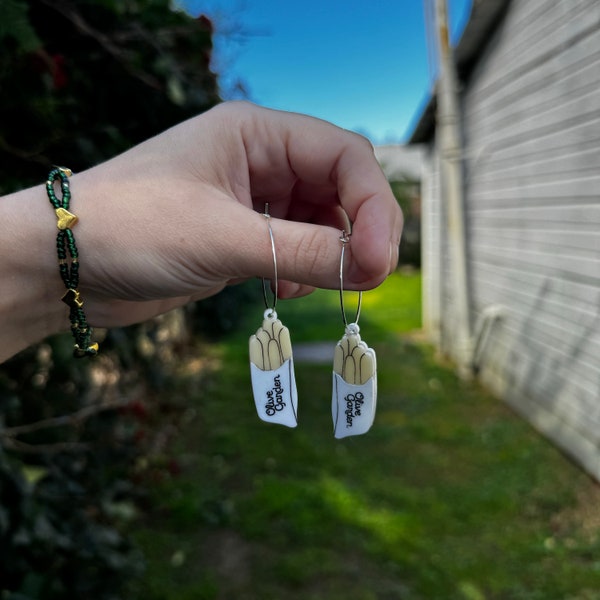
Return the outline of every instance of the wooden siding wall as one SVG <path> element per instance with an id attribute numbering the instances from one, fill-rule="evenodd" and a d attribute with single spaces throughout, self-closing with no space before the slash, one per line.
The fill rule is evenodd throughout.
<path id="1" fill-rule="evenodd" d="M 600 480 L 600 0 L 513 0 L 505 17 L 467 83 L 463 93 L 463 122 L 465 142 L 465 176 L 469 269 L 473 307 L 477 333 L 482 333 L 479 358 L 482 379 L 537 427 L 575 457 L 591 473 Z M 441 300 L 442 322 L 451 321 L 451 302 Z M 452 272 L 441 269 L 442 281 Z"/>

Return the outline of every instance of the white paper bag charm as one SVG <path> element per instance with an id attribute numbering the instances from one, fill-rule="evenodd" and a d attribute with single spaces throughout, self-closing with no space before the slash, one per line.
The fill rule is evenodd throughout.
<path id="1" fill-rule="evenodd" d="M 362 292 L 358 292 L 358 302 L 354 321 L 349 324 L 346 315 L 344 304 L 344 262 L 346 246 L 350 244 L 351 234 L 343 230 L 340 237 L 341 249 L 339 272 L 339 284 L 340 305 L 345 334 L 336 346 L 334 355 L 332 397 L 332 412 L 334 436 L 338 438 L 364 434 L 371 428 L 375 416 L 377 400 L 377 380 L 375 351 L 362 341 L 358 324 L 362 299 Z"/>
<path id="2" fill-rule="evenodd" d="M 252 389 L 257 412 L 260 419 L 267 422 L 280 424 L 290 427 L 297 427 L 297 406 L 298 402 L 292 354 L 292 349 L 289 331 L 278 318 L 275 310 L 278 294 L 278 279 L 276 249 L 269 211 L 269 206 L 267 202 L 263 215 L 266 220 L 273 260 L 273 299 L 270 307 L 267 297 L 265 278 L 262 279 L 262 290 L 266 309 L 264 313 L 262 327 L 249 339 L 249 349 Z"/>
<path id="3" fill-rule="evenodd" d="M 297 427 L 297 407 L 298 401 L 293 362 L 291 341 L 288 329 L 281 322 L 277 317 L 277 313 L 272 309 L 266 309 L 262 326 L 249 340 L 249 348 L 251 375 L 253 394 L 257 412 L 260 419 L 267 422 L 293 427 Z"/>
<path id="4" fill-rule="evenodd" d="M 376 412 L 377 396 L 376 356 L 374 350 L 366 345 L 360 338 L 358 324 L 352 323 L 346 327 L 346 333 L 336 346 L 334 357 L 332 403 L 332 413 L 335 438 L 342 438 L 366 433 L 372 426 Z"/>

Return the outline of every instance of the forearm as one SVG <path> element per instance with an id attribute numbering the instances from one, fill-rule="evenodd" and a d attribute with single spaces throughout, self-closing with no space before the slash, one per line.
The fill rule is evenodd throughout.
<path id="1" fill-rule="evenodd" d="M 18 352 L 50 335 L 68 328 L 67 308 L 60 300 L 64 292 L 58 272 L 56 254 L 56 218 L 45 193 L 45 188 L 41 185 L 0 198 L 0 217 L 3 223 L 0 238 L 0 274 L 2 285 L 0 296 L 0 363 Z"/>

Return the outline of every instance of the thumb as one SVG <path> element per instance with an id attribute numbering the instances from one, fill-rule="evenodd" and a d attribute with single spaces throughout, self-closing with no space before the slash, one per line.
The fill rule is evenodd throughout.
<path id="1" fill-rule="evenodd" d="M 252 219 L 252 228 L 246 232 L 255 240 L 251 251 L 245 253 L 248 272 L 257 276 L 273 279 L 276 265 L 278 279 L 316 287 L 334 289 L 338 288 L 342 247 L 341 237 L 342 231 L 332 227 L 284 220 L 270 217 L 267 223 L 266 217 L 258 215 L 259 219 Z M 380 284 L 390 272 L 390 252 L 389 243 L 382 243 L 377 239 L 370 239 L 368 230 L 362 230 L 357 226 L 346 246 L 344 265 L 344 286 L 350 289 L 370 289 Z M 272 232 L 273 245 L 269 231 L 269 224 Z"/>

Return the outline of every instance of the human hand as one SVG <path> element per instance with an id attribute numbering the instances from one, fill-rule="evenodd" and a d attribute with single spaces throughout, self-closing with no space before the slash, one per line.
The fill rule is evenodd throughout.
<path id="1" fill-rule="evenodd" d="M 346 289 L 368 289 L 380 284 L 396 265 L 402 222 L 400 209 L 374 157 L 371 146 L 364 138 L 311 117 L 269 110 L 246 103 L 226 103 L 169 130 L 100 165 L 71 177 L 71 210 L 80 218 L 74 230 L 80 252 L 80 288 L 88 320 L 92 326 L 109 327 L 139 322 L 183 304 L 212 295 L 229 284 L 252 277 L 273 278 L 273 261 L 268 230 L 263 213 L 268 202 L 276 248 L 280 298 L 308 294 L 314 287 L 336 288 L 339 284 L 340 230 L 353 226 L 344 281 Z M 19 273 L 7 295 L 19 299 L 24 311 L 23 319 L 34 328 L 25 285 L 32 301 L 48 303 L 47 315 L 40 314 L 34 329 L 46 334 L 66 328 L 66 308 L 58 301 L 64 292 L 56 267 L 52 207 L 39 187 L 3 199 L 2 207 L 9 216 L 28 199 L 36 203 L 9 228 L 14 231 L 8 268 Z M 20 225 L 29 237 L 17 236 Z M 19 333 L 17 318 L 12 327 Z"/>

